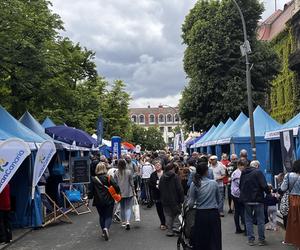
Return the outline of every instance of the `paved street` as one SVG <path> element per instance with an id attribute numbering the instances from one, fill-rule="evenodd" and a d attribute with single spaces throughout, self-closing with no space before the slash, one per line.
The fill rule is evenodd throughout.
<path id="1" fill-rule="evenodd" d="M 176 238 L 167 238 L 164 234 L 158 227 L 159 223 L 154 206 L 152 209 L 142 209 L 142 223 L 135 223 L 130 231 L 126 231 L 117 224 L 113 224 L 111 231 L 111 237 L 109 243 L 101 239 L 99 229 L 97 224 L 98 220 L 96 212 L 90 214 L 78 216 L 72 216 L 73 224 L 66 224 L 62 223 L 57 225 L 50 226 L 44 229 L 36 230 L 29 233 L 24 237 L 5 249 L 12 250 L 40 250 L 61 249 L 68 250 L 83 249 L 90 250 L 97 249 L 116 250 L 120 249 L 151 250 L 157 249 L 166 250 L 172 250 L 176 249 Z M 274 250 L 285 249 L 294 249 L 282 245 L 281 241 L 283 238 L 283 232 L 267 232 L 267 236 L 268 246 L 262 247 L 251 247 L 246 245 L 246 237 L 241 235 L 234 234 L 233 217 L 231 214 L 222 219 L 223 245 L 223 249 L 227 250 L 270 249 Z"/>

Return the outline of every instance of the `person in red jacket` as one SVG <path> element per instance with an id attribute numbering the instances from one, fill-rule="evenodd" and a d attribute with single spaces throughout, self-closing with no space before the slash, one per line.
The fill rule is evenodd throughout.
<path id="1" fill-rule="evenodd" d="M 11 226 L 10 222 L 9 215 L 11 209 L 10 192 L 10 188 L 8 183 L 6 186 L 0 194 L 0 243 L 4 242 L 5 243 L 9 243 L 12 239 L 12 235 Z"/>

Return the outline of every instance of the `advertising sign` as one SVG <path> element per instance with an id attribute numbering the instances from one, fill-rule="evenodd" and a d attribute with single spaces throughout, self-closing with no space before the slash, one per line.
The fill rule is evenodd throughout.
<path id="1" fill-rule="evenodd" d="M 12 138 L 5 141 L 0 144 L 0 194 L 4 188 L 16 172 L 22 163 L 31 152 L 29 147 L 27 143 L 26 144 L 23 140 L 16 138 Z"/>
<path id="2" fill-rule="evenodd" d="M 116 155 L 119 160 L 121 156 L 121 138 L 117 136 L 113 136 L 111 140 L 112 146 L 112 152 L 114 157 Z"/>
<path id="3" fill-rule="evenodd" d="M 292 170 L 292 166 L 294 159 L 295 161 L 294 149 L 293 130 L 286 130 L 288 131 L 284 131 L 280 132 L 280 142 L 281 146 L 282 160 L 284 168 L 286 172 L 291 172 Z"/>
<path id="4" fill-rule="evenodd" d="M 32 199 L 34 199 L 35 186 L 37 185 L 39 181 L 47 167 L 55 153 L 56 153 L 56 149 L 55 145 L 52 141 L 48 140 L 44 142 L 43 142 L 37 152 L 34 165 L 33 179 L 32 188 Z"/>
<path id="5" fill-rule="evenodd" d="M 88 157 L 77 157 L 72 159 L 72 183 L 89 183 L 90 181 L 90 162 Z"/>

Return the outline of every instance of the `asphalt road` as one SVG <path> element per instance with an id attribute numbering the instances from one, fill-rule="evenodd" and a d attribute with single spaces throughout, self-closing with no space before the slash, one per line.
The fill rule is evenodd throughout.
<path id="1" fill-rule="evenodd" d="M 98 216 L 96 212 L 78 216 L 71 216 L 74 224 L 66 224 L 62 223 L 46 227 L 47 228 L 32 231 L 16 242 L 7 247 L 6 249 L 13 250 L 48 250 L 52 249 L 74 250 L 80 249 L 85 250 L 127 250 L 131 249 L 138 250 L 176 250 L 176 238 L 172 238 L 166 237 L 164 232 L 159 229 L 159 221 L 154 207 L 151 209 L 141 208 L 142 218 L 142 222 L 132 224 L 132 230 L 126 231 L 118 224 L 113 223 L 110 234 L 110 239 L 107 243 L 101 238 L 98 223 Z M 284 231 L 272 232 L 267 232 L 266 234 L 268 245 L 263 247 L 256 246 L 251 247 L 246 244 L 246 237 L 242 235 L 238 235 L 234 234 L 234 230 L 233 215 L 229 214 L 222 219 L 223 250 L 239 250 L 270 249 L 274 250 L 285 249 L 295 249 L 281 244 L 284 235 Z"/>

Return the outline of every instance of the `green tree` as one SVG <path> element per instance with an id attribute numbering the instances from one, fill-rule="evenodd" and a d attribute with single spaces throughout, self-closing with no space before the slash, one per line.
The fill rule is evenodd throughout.
<path id="1" fill-rule="evenodd" d="M 110 138 L 113 136 L 119 136 L 125 139 L 130 137 L 130 128 L 131 124 L 129 116 L 129 106 L 130 96 L 125 90 L 125 86 L 126 86 L 124 82 L 120 80 L 116 80 L 104 96 L 104 99 L 100 101 L 102 101 L 101 111 L 103 112 L 104 122 L 105 122 L 104 129 L 104 134 L 106 138 Z"/>
<path id="2" fill-rule="evenodd" d="M 147 129 L 135 124 L 132 124 L 132 136 L 130 141 L 134 144 L 136 145 L 140 145 L 142 148 L 142 150 L 155 150 L 164 149 L 166 145 L 163 138 L 162 134 L 157 127 L 152 126 Z"/>
<path id="3" fill-rule="evenodd" d="M 182 27 L 182 35 L 184 43 L 187 47 L 184 54 L 184 68 L 189 80 L 188 85 L 184 88 L 180 102 L 180 115 L 188 127 L 192 127 L 194 125 L 197 130 L 209 128 L 212 124 L 216 124 L 230 116 L 235 118 L 242 111 L 247 112 L 247 97 L 245 77 L 245 59 L 241 56 L 239 47 L 243 42 L 243 34 L 241 20 L 235 5 L 232 0 L 216 1 L 209 1 L 199 0 L 187 16 Z M 265 98 L 269 88 L 269 84 L 278 70 L 278 59 L 275 53 L 270 49 L 268 45 L 257 41 L 255 31 L 263 9 L 262 4 L 257 0 L 237 0 L 244 14 L 247 26 L 248 38 L 252 47 L 253 52 L 250 56 L 250 61 L 253 63 L 252 74 L 253 99 L 255 104 L 264 105 Z"/>
<path id="4" fill-rule="evenodd" d="M 128 107 L 130 99 L 129 95 L 125 90 L 125 84 L 120 80 L 115 81 L 111 86 L 103 77 L 98 76 L 94 59 L 95 53 L 77 43 L 73 43 L 69 38 L 59 36 L 59 31 L 63 30 L 61 18 L 50 10 L 50 2 L 43 0 L 28 1 L 18 0 L 0 1 L 0 103 L 18 119 L 26 109 L 41 121 L 47 116 L 51 117 L 57 125 L 65 123 L 69 126 L 73 126 L 84 130 L 90 133 L 96 133 L 96 122 L 101 112 L 104 119 L 104 135 L 107 139 L 116 134 L 126 139 L 132 136 Z"/>
<path id="5" fill-rule="evenodd" d="M 13 0 L 0 1 L 0 75 L 1 85 L 4 85 L 6 89 L 9 89 L 9 95 L 0 94 L 0 99 L 4 98 L 3 103 L 9 103 L 8 107 L 13 114 L 17 116 L 21 115 L 20 111 L 23 111 L 25 106 L 40 88 L 41 83 L 47 73 L 51 73 L 47 69 L 47 65 L 44 55 L 47 51 L 46 43 L 53 40 L 57 37 L 58 31 L 63 28 L 62 23 L 58 15 L 52 13 L 48 7 L 49 2 L 44 0 L 29 1 Z"/>

